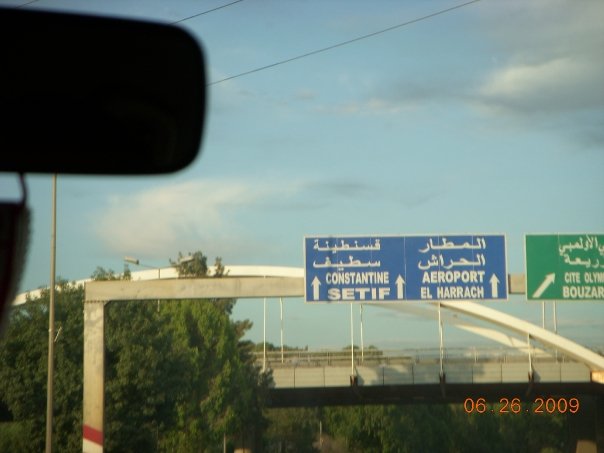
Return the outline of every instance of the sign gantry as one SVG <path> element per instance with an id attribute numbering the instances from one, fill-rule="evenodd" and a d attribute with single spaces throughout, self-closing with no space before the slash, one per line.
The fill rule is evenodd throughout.
<path id="1" fill-rule="evenodd" d="M 410 300 L 498 300 L 508 298 L 505 237 L 501 235 L 477 235 L 386 236 L 317 236 L 304 238 L 305 264 L 305 302 L 342 302 L 383 303 Z"/>

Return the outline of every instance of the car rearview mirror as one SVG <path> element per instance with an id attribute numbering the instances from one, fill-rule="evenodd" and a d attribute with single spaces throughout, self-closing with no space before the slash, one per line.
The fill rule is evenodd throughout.
<path id="1" fill-rule="evenodd" d="M 203 53 L 198 42 L 187 31 L 174 26 L 123 19 L 3 8 L 0 13 L 0 171 L 26 173 L 117 174 L 154 174 L 171 172 L 184 168 L 194 160 L 200 148 L 205 113 L 206 83 Z"/>

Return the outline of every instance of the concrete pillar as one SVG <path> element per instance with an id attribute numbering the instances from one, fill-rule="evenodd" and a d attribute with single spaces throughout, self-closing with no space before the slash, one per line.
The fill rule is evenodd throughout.
<path id="1" fill-rule="evenodd" d="M 84 343 L 83 366 L 84 383 L 83 406 L 83 452 L 90 453 L 102 453 L 104 442 L 104 352 L 104 317 L 105 301 L 85 301 L 84 306 Z"/>

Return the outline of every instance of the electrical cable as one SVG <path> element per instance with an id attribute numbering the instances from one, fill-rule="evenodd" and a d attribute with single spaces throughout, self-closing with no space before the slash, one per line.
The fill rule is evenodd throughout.
<path id="1" fill-rule="evenodd" d="M 233 2 L 213 8 L 214 9 L 207 10 L 197 14 L 169 23 L 172 25 L 203 15 L 232 5 L 241 2 L 245 0 L 235 0 Z M 30 0 L 30 1 L 17 6 L 14 8 L 21 8 L 27 6 L 31 4 L 40 1 L 38 0 Z"/>
<path id="2" fill-rule="evenodd" d="M 18 9 L 29 5 L 38 1 L 40 0 L 32 0 L 28 2 L 17 6 L 16 5 L 15 9 Z"/>
<path id="3" fill-rule="evenodd" d="M 208 83 L 208 86 L 213 85 L 237 78 L 264 70 L 288 63 L 297 60 L 343 46 L 387 32 L 409 25 L 432 18 L 439 15 L 479 2 L 481 0 L 472 0 L 465 3 L 461 4 L 445 9 L 414 19 L 374 32 L 332 45 L 283 60 L 267 65 L 250 70 Z"/>
<path id="4" fill-rule="evenodd" d="M 177 24 L 190 19 L 194 18 L 216 11 L 220 9 L 225 8 L 234 4 L 244 1 L 245 0 L 236 0 L 232 2 L 209 10 L 204 11 L 200 13 L 187 17 L 174 22 L 171 22 L 171 25 Z M 38 0 L 33 0 L 36 1 Z"/>

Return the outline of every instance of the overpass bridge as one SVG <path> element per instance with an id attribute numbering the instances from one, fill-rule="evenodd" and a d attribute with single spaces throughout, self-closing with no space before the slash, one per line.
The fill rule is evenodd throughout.
<path id="1" fill-rule="evenodd" d="M 441 368 L 439 349 L 419 349 L 396 351 L 369 350 L 361 354 L 358 350 L 356 358 L 348 351 L 287 351 L 283 355 L 278 351 L 256 354 L 257 364 L 272 374 L 273 384 L 269 394 L 269 404 L 273 407 L 288 407 L 372 404 L 452 403 L 481 398 L 495 403 L 504 397 L 509 401 L 514 398 L 533 404 L 537 398 L 569 399 L 590 396 L 604 396 L 604 385 L 593 381 L 589 367 L 566 356 L 540 350 L 520 352 L 514 349 L 473 348 L 446 350 Z"/>

